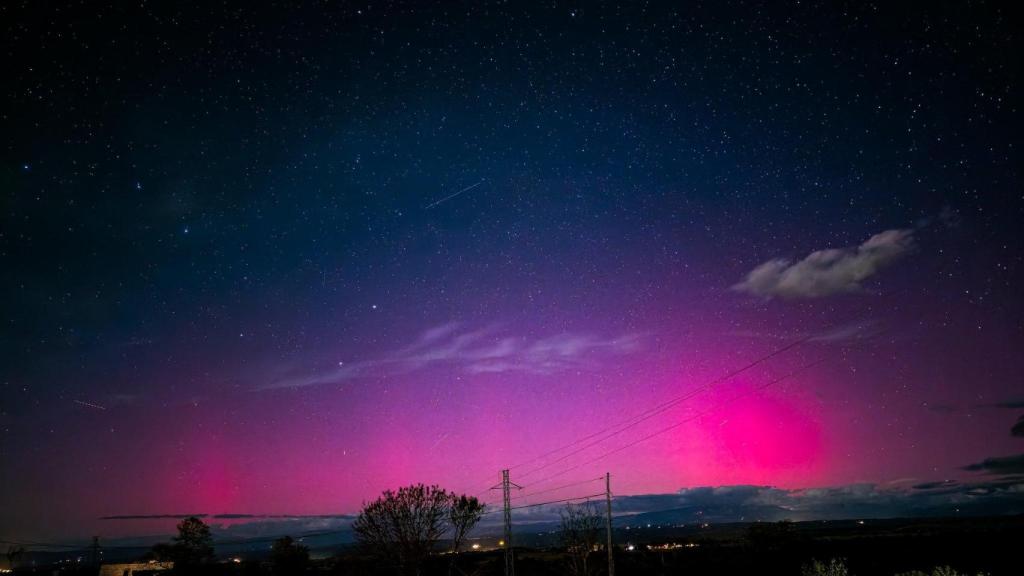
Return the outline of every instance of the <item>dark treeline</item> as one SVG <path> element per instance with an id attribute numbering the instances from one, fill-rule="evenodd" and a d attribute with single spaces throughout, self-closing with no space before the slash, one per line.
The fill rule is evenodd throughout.
<path id="1" fill-rule="evenodd" d="M 614 530 L 616 576 L 699 574 L 790 574 L 796 576 L 932 576 L 1021 575 L 1020 542 L 1024 542 L 1024 517 L 1014 517 L 818 522 L 781 522 Z M 178 533 L 170 542 L 159 544 L 136 560 L 174 565 L 171 570 L 135 571 L 134 575 L 264 576 L 337 575 L 368 576 L 496 576 L 504 573 L 504 551 L 500 546 L 476 550 L 467 545 L 469 535 L 487 509 L 474 498 L 455 494 L 434 486 L 415 485 L 384 493 L 363 508 L 352 527 L 359 544 L 335 550 L 317 550 L 315 557 L 303 542 L 286 536 L 268 544 L 264 553 L 231 558 L 216 558 L 210 529 L 200 518 L 187 518 L 178 524 Z M 517 576 L 600 576 L 608 573 L 601 511 L 587 503 L 566 505 L 553 538 L 518 537 L 515 552 Z M 23 550 L 12 546 L 6 555 L 18 574 L 96 575 L 100 570 L 96 565 L 44 566 L 25 560 Z"/>

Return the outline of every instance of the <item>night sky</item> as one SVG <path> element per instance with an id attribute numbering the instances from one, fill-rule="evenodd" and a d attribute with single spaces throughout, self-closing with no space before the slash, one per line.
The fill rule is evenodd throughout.
<path id="1" fill-rule="evenodd" d="M 857 485 L 908 497 L 950 479 L 950 506 L 983 490 L 1024 494 L 1024 258 L 1020 131 L 1022 27 L 995 3 L 906 6 L 832 3 L 644 3 L 614 8 L 587 3 L 290 3 L 261 7 L 168 2 L 56 4 L 0 7 L 4 66 L 0 128 L 0 537 L 50 539 L 157 532 L 173 524 L 103 520 L 101 516 L 176 514 L 349 514 L 384 489 L 421 481 L 475 494 L 498 482 L 503 467 L 530 493 L 611 472 L 616 495 L 669 494 L 699 486 L 757 485 L 789 490 Z M 683 402 L 561 461 L 536 457 L 688 393 Z M 794 343 L 798 344 L 728 379 L 721 378 Z M 586 486 L 543 495 L 570 497 Z"/>

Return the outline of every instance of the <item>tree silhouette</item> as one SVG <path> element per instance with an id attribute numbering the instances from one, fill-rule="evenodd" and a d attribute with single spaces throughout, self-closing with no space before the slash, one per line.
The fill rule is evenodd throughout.
<path id="1" fill-rule="evenodd" d="M 214 556 L 213 542 L 209 527 L 200 519 L 193 516 L 183 520 L 177 525 L 178 535 L 173 539 L 173 543 L 159 543 L 153 546 L 148 556 L 159 561 L 173 561 L 177 571 L 186 571 L 202 564 L 212 561 Z"/>
<path id="2" fill-rule="evenodd" d="M 449 576 L 453 573 L 456 567 L 456 560 L 466 536 L 479 521 L 484 513 L 485 507 L 476 497 L 459 496 L 451 495 L 449 506 L 448 520 L 451 526 L 452 532 L 451 560 L 449 564 Z"/>
<path id="3" fill-rule="evenodd" d="M 393 565 L 402 574 L 419 575 L 423 564 L 438 542 L 452 527 L 452 516 L 453 504 L 463 500 L 438 487 L 419 484 L 401 488 L 396 492 L 388 490 L 373 502 L 366 504 L 353 524 L 353 529 L 359 542 L 368 552 Z M 458 517 L 464 529 L 459 542 L 476 521 L 472 515 Z M 467 497 L 464 511 L 475 508 Z"/>
<path id="4" fill-rule="evenodd" d="M 580 504 L 568 504 L 561 513 L 560 539 L 569 556 L 569 573 L 578 576 L 586 576 L 590 574 L 589 556 L 599 541 L 600 531 L 602 524 L 602 517 L 591 502 Z"/>
<path id="5" fill-rule="evenodd" d="M 15 545 L 9 545 L 5 554 L 8 564 L 9 569 L 13 570 L 15 566 L 15 562 L 21 558 L 25 554 L 25 549 L 23 546 Z"/>
<path id="6" fill-rule="evenodd" d="M 192 566 L 212 561 L 214 554 L 212 537 L 209 527 L 200 519 L 194 516 L 185 519 L 177 525 L 178 535 L 174 539 L 174 547 L 176 551 L 176 562 L 186 566 Z"/>
<path id="7" fill-rule="evenodd" d="M 305 573 L 309 563 L 309 548 L 299 543 L 289 536 L 285 536 L 273 542 L 270 558 L 274 574 L 278 576 L 291 576 Z"/>

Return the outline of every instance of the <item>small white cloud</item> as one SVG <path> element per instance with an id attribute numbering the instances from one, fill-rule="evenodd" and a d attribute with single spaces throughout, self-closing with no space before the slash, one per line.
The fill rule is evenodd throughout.
<path id="1" fill-rule="evenodd" d="M 794 299 L 823 297 L 837 294 L 859 292 L 862 288 L 862 282 L 874 275 L 880 270 L 913 250 L 914 246 L 913 229 L 893 229 L 876 234 L 856 248 L 818 250 L 797 262 L 781 259 L 770 260 L 754 268 L 743 281 L 733 286 L 734 290 L 768 298 L 777 297 Z"/>

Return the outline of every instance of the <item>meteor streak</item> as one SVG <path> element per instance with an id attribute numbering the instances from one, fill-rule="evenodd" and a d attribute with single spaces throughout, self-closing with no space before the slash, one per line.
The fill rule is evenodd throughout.
<path id="1" fill-rule="evenodd" d="M 457 196 L 475 188 L 482 184 L 484 180 L 480 181 L 448 196 L 438 200 L 426 206 L 424 209 L 429 209 L 440 204 L 449 200 Z"/>

